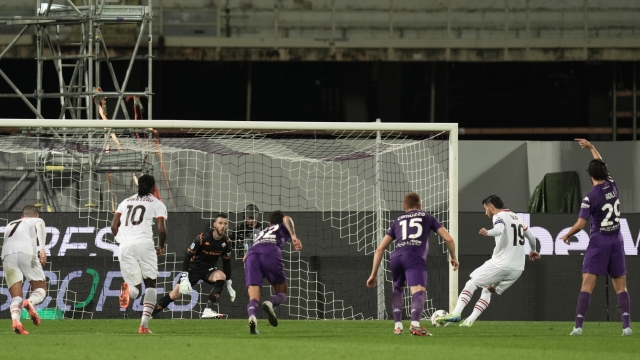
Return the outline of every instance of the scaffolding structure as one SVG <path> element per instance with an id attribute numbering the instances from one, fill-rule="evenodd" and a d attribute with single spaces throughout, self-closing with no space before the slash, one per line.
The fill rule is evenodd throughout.
<path id="1" fill-rule="evenodd" d="M 37 78 L 35 91 L 29 93 L 21 91 L 0 67 L 0 75 L 15 92 L 0 95 L 5 98 L 19 98 L 30 108 L 37 118 L 43 119 L 41 112 L 42 99 L 60 98 L 59 119 L 64 119 L 68 116 L 73 119 L 99 119 L 98 110 L 93 101 L 105 98 L 116 98 L 117 102 L 111 118 L 116 119 L 121 109 L 125 119 L 131 119 L 124 103 L 128 97 L 147 98 L 146 117 L 152 120 L 152 16 L 152 1 L 148 0 L 148 5 L 105 5 L 115 0 L 82 0 L 82 6 L 77 6 L 70 0 L 57 0 L 63 4 L 53 4 L 54 0 L 38 0 L 35 16 L 11 16 L 0 17 L 0 24 L 13 25 L 23 25 L 22 29 L 0 55 L 0 60 L 31 27 L 35 27 L 36 41 Z M 103 25 L 126 24 L 139 23 L 140 27 L 136 42 L 131 56 L 111 58 L 101 30 Z M 127 91 L 135 60 L 145 60 L 148 64 L 148 74 L 147 85 L 144 91 Z M 43 64 L 47 61 L 53 61 L 59 84 L 59 91 L 54 93 L 43 92 Z M 80 29 L 78 43 L 60 43 L 60 28 L 79 25 Z M 107 66 L 115 91 L 107 92 L 96 91 L 101 85 L 101 66 Z M 127 71 L 123 79 L 119 80 L 112 65 L 112 61 L 128 61 Z M 145 34 L 145 30 L 148 34 L 147 41 L 148 51 L 146 55 L 137 55 Z M 70 76 L 62 70 L 67 67 L 74 69 Z M 45 55 L 45 49 L 49 50 L 51 55 Z M 31 103 L 30 98 L 35 100 L 35 106 Z"/>
<path id="2" fill-rule="evenodd" d="M 35 28 L 37 69 L 36 89 L 31 92 L 21 91 L 0 67 L 0 75 L 15 92 L 7 94 L 0 94 L 0 98 L 14 98 L 22 100 L 38 119 L 44 119 L 41 111 L 43 99 L 59 99 L 60 109 L 58 119 L 107 120 L 106 105 L 100 110 L 102 100 L 107 98 L 118 99 L 110 120 L 118 119 L 121 110 L 125 119 L 131 119 L 124 103 L 133 97 L 134 109 L 143 109 L 139 98 L 147 98 L 146 117 L 152 120 L 152 1 L 148 0 L 148 5 L 106 5 L 120 0 L 82 0 L 82 5 L 77 6 L 70 0 L 56 0 L 61 4 L 54 4 L 54 0 L 38 0 L 34 16 L 0 17 L 0 25 L 23 25 L 22 29 L 0 55 L 0 60 L 31 27 Z M 31 128 L 25 135 L 39 142 L 42 153 L 35 158 L 25 159 L 29 165 L 21 164 L 0 166 L 0 171 L 19 178 L 0 200 L 0 209 L 24 183 L 36 183 L 36 205 L 50 212 L 62 211 L 59 203 L 60 191 L 51 184 L 63 178 L 72 179 L 79 195 L 73 207 L 90 211 L 104 207 L 102 198 L 109 196 L 113 173 L 133 174 L 131 182 L 135 182 L 136 174 L 153 173 L 153 167 L 148 158 L 148 151 L 109 151 L 109 139 L 88 132 L 87 139 L 103 150 L 96 153 L 67 149 L 63 152 L 53 151 L 46 138 Z M 102 35 L 102 25 L 140 24 L 136 44 L 131 56 L 110 58 L 108 46 Z M 148 64 L 148 74 L 147 85 L 144 91 L 127 91 L 135 60 L 146 60 Z M 45 92 L 43 88 L 44 64 L 47 60 L 53 62 L 59 84 L 57 92 Z M 61 27 L 75 27 L 79 36 L 75 43 L 62 43 L 60 39 Z M 106 66 L 115 91 L 101 92 L 101 66 Z M 129 61 L 124 78 L 118 79 L 112 61 Z M 137 54 L 147 31 L 148 54 L 144 55 Z M 53 139 L 64 142 L 64 129 L 53 130 Z M 152 137 L 151 131 L 143 129 L 139 136 Z M 108 187 L 99 180 L 106 173 L 108 177 Z M 27 185 L 22 192 L 27 192 L 32 185 Z M 10 205 L 5 210 L 10 212 L 14 206 Z M 94 193 L 97 189 L 99 195 L 97 200 Z M 62 70 L 71 67 L 73 72 Z"/>

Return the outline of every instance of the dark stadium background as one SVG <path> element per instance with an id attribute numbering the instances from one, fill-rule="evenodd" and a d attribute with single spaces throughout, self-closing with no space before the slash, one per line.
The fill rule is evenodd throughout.
<path id="1" fill-rule="evenodd" d="M 477 62 L 455 63 L 401 62 L 298 62 L 170 61 L 156 60 L 154 64 L 154 119 L 229 120 L 246 120 L 247 76 L 252 78 L 251 121 L 374 121 L 379 117 L 384 122 L 428 122 L 430 118 L 431 77 L 435 69 L 435 122 L 455 122 L 462 128 L 523 127 L 611 127 L 611 93 L 615 68 L 617 88 L 631 88 L 632 64 L 623 62 Z M 24 92 L 35 88 L 36 61 L 23 59 L 2 59 L 2 68 Z M 0 110 L 3 118 L 32 118 L 34 114 L 18 99 L 0 99 Z M 461 135 L 461 139 L 566 140 L 568 135 Z M 146 85 L 146 64 L 136 62 L 128 89 L 143 91 Z M 54 92 L 58 85 L 52 63 L 45 62 L 44 90 Z M 43 102 L 44 118 L 58 118 L 59 100 L 49 99 Z M 347 98 L 356 98 L 363 105 L 350 112 L 345 106 Z M 127 63 L 115 61 L 116 73 L 124 73 Z M 4 81 L 0 81 L 0 93 L 10 93 L 11 89 Z M 631 119 L 618 119 L 619 127 L 631 127 Z M 609 140 L 612 135 L 591 135 L 590 140 Z M 619 140 L 630 139 L 630 135 L 618 135 Z M 104 91 L 112 91 L 107 80 Z M 102 78 L 109 79 L 106 69 Z"/>

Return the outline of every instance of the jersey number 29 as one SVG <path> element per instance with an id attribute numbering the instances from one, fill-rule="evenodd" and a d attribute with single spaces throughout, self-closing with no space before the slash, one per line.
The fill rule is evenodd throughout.
<path id="1" fill-rule="evenodd" d="M 619 221 L 618 217 L 621 215 L 619 207 L 620 207 L 620 201 L 621 200 L 617 199 L 613 206 L 610 203 L 606 204 L 602 207 L 602 211 L 607 211 L 607 215 L 606 216 L 601 223 L 601 226 L 606 227 L 606 226 L 610 226 L 614 224 L 614 221 L 619 223 Z M 610 221 L 610 217 L 614 214 L 613 221 Z"/>

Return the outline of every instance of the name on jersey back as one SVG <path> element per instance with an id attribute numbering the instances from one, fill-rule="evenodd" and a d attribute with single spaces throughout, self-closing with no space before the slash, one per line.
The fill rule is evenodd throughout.
<path id="1" fill-rule="evenodd" d="M 135 198 L 129 198 L 125 200 L 128 201 L 138 201 L 153 202 L 154 200 L 155 199 L 149 196 L 146 196 L 142 198 L 136 196 Z"/>
<path id="2" fill-rule="evenodd" d="M 421 216 L 426 216 L 426 212 L 413 212 L 415 213 L 406 214 L 401 216 L 397 218 L 398 221 L 401 220 L 412 217 Z"/>

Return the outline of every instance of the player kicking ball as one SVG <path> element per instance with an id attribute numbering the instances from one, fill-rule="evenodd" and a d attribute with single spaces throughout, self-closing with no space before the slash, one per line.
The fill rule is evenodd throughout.
<path id="1" fill-rule="evenodd" d="M 584 139 L 576 139 L 581 147 L 589 149 L 593 157 L 587 171 L 592 181 L 593 187 L 582 202 L 578 220 L 567 233 L 560 238 L 567 244 L 571 244 L 569 239 L 586 226 L 586 221 L 591 217 L 590 239 L 584 258 L 582 270 L 582 284 L 578 299 L 575 326 L 570 335 L 581 335 L 584 319 L 589 306 L 591 294 L 595 286 L 598 276 L 610 275 L 616 292 L 622 319 L 623 336 L 629 336 L 633 333 L 630 324 L 630 299 L 626 285 L 626 268 L 624 247 L 622 235 L 620 231 L 620 205 L 619 194 L 616 183 L 609 174 L 607 167 L 599 153 L 591 143 Z"/>
<path id="2" fill-rule="evenodd" d="M 232 241 L 225 235 L 228 227 L 228 217 L 223 214 L 219 214 L 214 218 L 213 227 L 201 232 L 186 250 L 183 265 L 183 272 L 179 282 L 170 293 L 159 300 L 153 311 L 152 316 L 164 310 L 174 301 L 187 294 L 192 290 L 192 286 L 196 284 L 201 280 L 213 286 L 208 298 L 207 306 L 203 312 L 202 318 L 208 319 L 217 318 L 219 314 L 212 310 L 213 305 L 217 302 L 224 288 L 225 281 L 231 297 L 231 302 L 235 301 L 236 293 L 232 288 L 230 256 L 232 252 Z M 217 268 L 217 261 L 221 256 L 223 261 L 223 272 Z"/>
<path id="3" fill-rule="evenodd" d="M 155 178 L 150 175 L 142 175 L 138 181 L 138 194 L 126 199 L 118 206 L 111 225 L 112 232 L 119 244 L 119 257 L 120 267 L 124 281 L 121 287 L 119 301 L 122 308 L 126 309 L 129 305 L 131 299 L 135 299 L 140 295 L 143 280 L 146 287 L 143 302 L 143 312 L 138 333 L 143 334 L 151 333 L 148 325 L 157 297 L 156 281 L 158 274 L 157 256 L 165 253 L 167 209 L 163 203 L 152 195 L 156 190 Z M 154 250 L 154 245 L 152 227 L 155 219 L 159 232 L 159 246 Z"/>
<path id="4" fill-rule="evenodd" d="M 12 328 L 15 333 L 21 335 L 30 334 L 24 329 L 20 319 L 23 306 L 27 311 L 34 325 L 40 326 L 40 318 L 33 306 L 42 302 L 46 296 L 46 287 L 45 276 L 42 268 L 46 263 L 46 254 L 44 248 L 46 237 L 46 230 L 44 221 L 39 218 L 39 212 L 37 207 L 30 205 L 23 207 L 21 219 L 10 222 L 5 229 L 4 240 L 1 255 L 5 279 L 11 297 L 10 310 L 12 321 Z M 22 296 L 23 276 L 29 281 L 32 289 L 31 296 L 23 301 Z"/>
<path id="5" fill-rule="evenodd" d="M 471 327 L 480 315 L 489 305 L 492 293 L 501 294 L 512 285 L 521 275 L 524 269 L 525 261 L 524 250 L 525 236 L 529 242 L 531 250 L 528 255 L 531 261 L 539 260 L 540 256 L 536 249 L 536 240 L 534 236 L 518 215 L 504 208 L 504 203 L 497 195 L 491 195 L 482 201 L 485 213 L 492 220 L 494 227 L 490 231 L 483 228 L 479 231 L 480 235 L 494 237 L 496 245 L 491 259 L 475 270 L 470 275 L 470 279 L 465 285 L 464 289 L 460 294 L 455 308 L 452 313 L 435 320 L 442 325 L 448 322 L 461 322 L 461 313 L 472 297 L 477 288 L 482 288 L 482 293 L 474 308 L 473 313 L 458 326 L 463 327 Z"/>
<path id="6" fill-rule="evenodd" d="M 427 244 L 431 230 L 445 240 L 450 256 L 450 262 L 454 270 L 458 270 L 459 264 L 456 258 L 454 239 L 435 217 L 423 211 L 419 195 L 413 192 L 407 194 L 404 198 L 403 209 L 406 213 L 394 221 L 376 250 L 374 256 L 372 273 L 367 281 L 367 287 L 373 289 L 377 284 L 377 273 L 385 250 L 394 239 L 397 245 L 391 254 L 391 272 L 394 286 L 392 297 L 392 303 L 394 322 L 394 334 L 399 335 L 403 334 L 402 316 L 404 285 L 409 285 L 412 296 L 410 334 L 418 336 L 432 336 L 425 328 L 420 326 L 420 320 L 423 313 L 426 296 L 427 277 L 426 260 L 429 248 Z"/>
<path id="7" fill-rule="evenodd" d="M 265 277 L 272 286 L 275 293 L 268 301 L 263 302 L 261 307 L 267 314 L 270 325 L 275 327 L 279 324 L 273 308 L 286 301 L 288 291 L 282 256 L 282 250 L 287 240 L 290 239 L 296 251 L 302 250 L 302 243 L 296 235 L 294 224 L 292 219 L 281 211 L 274 211 L 270 218 L 270 226 L 259 233 L 243 259 L 245 264 L 245 280 L 250 300 L 247 307 L 249 322 L 250 334 L 254 335 L 259 333 L 256 315 L 259 307 L 262 283 Z"/>

